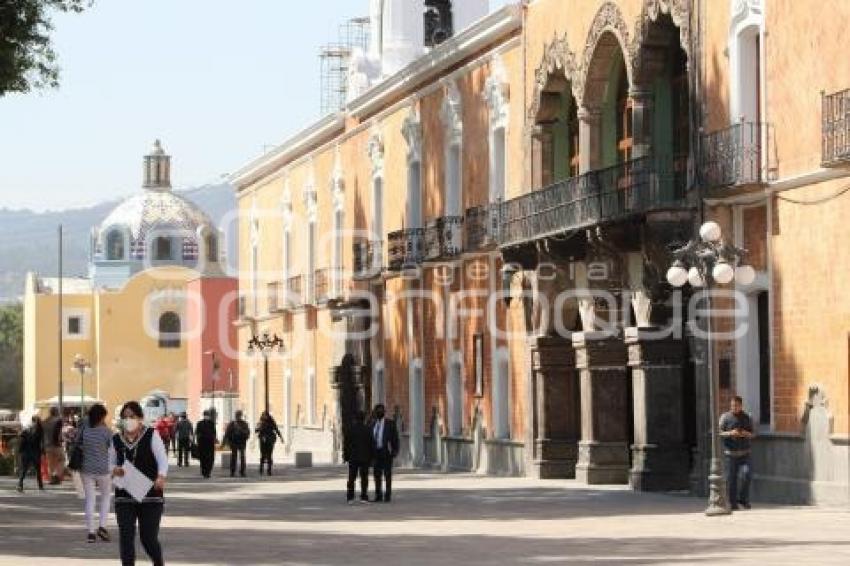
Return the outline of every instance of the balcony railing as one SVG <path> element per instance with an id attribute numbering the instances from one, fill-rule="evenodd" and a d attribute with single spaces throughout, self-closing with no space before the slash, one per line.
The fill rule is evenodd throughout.
<path id="1" fill-rule="evenodd" d="M 833 166 L 850 162 L 850 88 L 827 95 L 822 93 L 822 165 L 827 166 Z"/>
<path id="2" fill-rule="evenodd" d="M 767 148 L 769 137 L 769 125 L 761 123 L 743 121 L 726 128 L 703 135 L 699 167 L 700 182 L 707 188 L 730 187 L 748 185 L 759 185 L 766 182 L 766 160 L 769 155 Z"/>
<path id="3" fill-rule="evenodd" d="M 494 203 L 490 204 L 472 207 L 466 210 L 464 222 L 464 250 L 471 252 L 489 249 L 497 245 L 501 228 L 501 221 L 500 217 L 501 203 Z"/>
<path id="4" fill-rule="evenodd" d="M 501 206 L 502 227 L 500 237 L 500 246 L 510 246 L 561 233 L 588 227 L 600 223 L 613 221 L 660 208 L 677 207 L 683 205 L 687 183 L 687 162 L 683 159 L 673 159 L 648 156 L 632 160 L 564 180 L 544 188 L 504 202 Z"/>
<path id="5" fill-rule="evenodd" d="M 410 228 L 389 233 L 387 237 L 388 247 L 388 269 L 391 271 L 399 271 L 407 267 L 417 265 L 422 262 L 423 254 L 423 229 L 419 228 Z"/>
<path id="6" fill-rule="evenodd" d="M 452 258 L 462 253 L 463 221 L 463 216 L 444 216 L 432 220 L 427 223 L 425 230 L 425 249 L 424 260 L 429 261 Z"/>
<path id="7" fill-rule="evenodd" d="M 313 277 L 314 287 L 313 296 L 316 304 L 326 304 L 331 298 L 330 294 L 331 290 L 330 286 L 331 278 L 331 270 L 326 268 L 316 270 Z"/>
<path id="8" fill-rule="evenodd" d="M 381 274 L 383 258 L 382 247 L 382 242 L 377 240 L 360 240 L 353 243 L 353 258 L 354 276 L 361 278 L 375 277 Z"/>
<path id="9" fill-rule="evenodd" d="M 287 283 L 286 308 L 293 309 L 302 307 L 305 303 L 304 290 L 304 276 L 300 275 L 296 275 L 288 278 Z"/>

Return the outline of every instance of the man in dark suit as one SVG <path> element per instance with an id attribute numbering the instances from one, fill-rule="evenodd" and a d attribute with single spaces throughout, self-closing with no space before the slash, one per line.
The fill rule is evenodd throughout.
<path id="1" fill-rule="evenodd" d="M 361 487 L 360 497 L 361 501 L 368 502 L 368 476 L 369 466 L 373 457 L 373 446 L 371 430 L 365 423 L 365 412 L 357 410 L 354 421 L 348 430 L 344 439 L 343 458 L 349 465 L 349 473 L 347 487 L 347 500 L 349 504 L 353 503 L 355 492 L 355 481 L 359 474 Z"/>
<path id="2" fill-rule="evenodd" d="M 374 421 L 371 428 L 372 443 L 374 455 L 375 502 L 391 502 L 392 473 L 392 463 L 399 451 L 399 436 L 395 421 L 385 418 L 385 408 L 383 404 L 377 404 L 374 410 Z M 386 492 L 382 491 L 382 480 L 386 480 Z"/>
<path id="3" fill-rule="evenodd" d="M 211 412 L 208 410 L 203 412 L 203 419 L 196 424 L 195 436 L 202 475 L 206 480 L 210 478 L 213 467 L 215 455 L 215 446 L 217 442 L 216 431 Z"/>

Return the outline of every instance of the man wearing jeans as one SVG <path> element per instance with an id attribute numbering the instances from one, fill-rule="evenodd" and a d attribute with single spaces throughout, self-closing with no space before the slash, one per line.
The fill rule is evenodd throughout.
<path id="1" fill-rule="evenodd" d="M 729 505 L 732 510 L 738 510 L 740 505 L 746 509 L 750 509 L 749 488 L 752 474 L 750 458 L 753 430 L 752 421 L 749 415 L 743 411 L 743 405 L 741 396 L 734 396 L 731 401 L 730 411 L 721 416 L 719 426 L 724 448 Z M 739 475 L 742 477 L 739 491 L 738 481 Z"/>

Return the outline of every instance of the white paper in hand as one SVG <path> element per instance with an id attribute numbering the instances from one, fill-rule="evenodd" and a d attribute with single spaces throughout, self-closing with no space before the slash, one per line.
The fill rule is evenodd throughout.
<path id="1" fill-rule="evenodd" d="M 135 501 L 142 502 L 152 487 L 154 482 L 137 469 L 129 460 L 125 460 L 123 465 L 121 466 L 124 471 L 124 476 L 116 478 L 115 486 L 120 489 L 124 489 Z"/>

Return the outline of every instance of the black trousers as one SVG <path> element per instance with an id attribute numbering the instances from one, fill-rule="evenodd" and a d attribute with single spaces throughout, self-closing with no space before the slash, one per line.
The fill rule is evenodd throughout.
<path id="1" fill-rule="evenodd" d="M 36 476 L 39 489 L 43 489 L 43 480 L 41 474 L 41 454 L 29 454 L 25 452 L 21 454 L 21 464 L 19 480 L 19 486 L 23 489 L 23 482 L 30 467 L 33 468 Z"/>
<path id="2" fill-rule="evenodd" d="M 274 441 L 260 441 L 260 448 L 261 455 L 260 462 L 260 473 L 262 476 L 264 462 L 267 466 L 268 474 L 271 475 L 272 463 L 273 463 L 272 459 L 275 443 Z"/>
<path id="3" fill-rule="evenodd" d="M 355 491 L 355 484 L 358 474 L 360 478 L 360 498 L 364 500 L 368 499 L 368 476 L 369 466 L 365 463 L 353 463 L 349 462 L 349 472 L 347 486 L 347 499 L 350 501 L 354 499 Z"/>
<path id="4" fill-rule="evenodd" d="M 191 453 L 191 440 L 187 438 L 188 439 L 180 439 L 178 442 L 178 467 L 189 466 L 190 457 Z"/>
<path id="5" fill-rule="evenodd" d="M 245 447 L 231 447 L 230 474 L 231 476 L 235 476 L 236 468 L 237 454 L 240 459 L 240 476 L 244 477 L 246 472 L 246 458 Z"/>
<path id="6" fill-rule="evenodd" d="M 119 543 L 122 566 L 135 566 L 136 555 L 135 536 L 137 523 L 138 523 L 139 537 L 145 551 L 155 566 L 160 566 L 164 565 L 162 549 L 158 538 L 160 525 L 164 507 L 163 503 L 147 502 L 142 503 L 130 502 L 115 502 L 115 509 L 116 518 L 119 529 Z"/>
<path id="7" fill-rule="evenodd" d="M 210 477 L 213 467 L 215 454 L 214 453 L 214 446 L 210 445 L 198 445 L 198 454 L 202 476 L 206 478 Z"/>
<path id="8" fill-rule="evenodd" d="M 381 450 L 376 454 L 374 465 L 374 476 L 376 500 L 381 500 L 390 501 L 392 488 L 392 463 L 393 459 L 392 455 L 385 450 Z M 382 481 L 385 480 L 386 486 L 386 490 L 382 490 Z"/>

